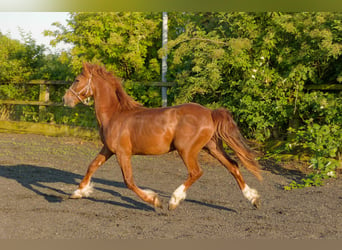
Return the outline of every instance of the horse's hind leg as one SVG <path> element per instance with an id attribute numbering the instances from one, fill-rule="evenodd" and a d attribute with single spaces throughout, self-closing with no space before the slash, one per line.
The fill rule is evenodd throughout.
<path id="1" fill-rule="evenodd" d="M 77 199 L 77 198 L 88 197 L 92 191 L 92 186 L 90 182 L 92 176 L 97 169 L 113 155 L 113 153 L 104 146 L 96 157 L 91 163 L 88 168 L 87 172 L 83 179 L 79 185 L 78 189 L 74 191 L 70 198 Z"/>
<path id="2" fill-rule="evenodd" d="M 186 192 L 189 187 L 197 180 L 202 176 L 203 172 L 200 168 L 200 167 L 197 160 L 198 151 L 200 150 L 184 151 L 178 150 L 179 153 L 182 159 L 188 170 L 189 175 L 188 176 L 187 180 L 174 191 L 171 198 L 169 202 L 169 210 L 173 210 L 178 207 L 179 203 L 186 198 Z"/>
<path id="3" fill-rule="evenodd" d="M 258 193 L 255 189 L 250 188 L 245 182 L 239 170 L 238 164 L 232 159 L 227 155 L 223 148 L 222 142 L 219 138 L 216 142 L 213 138 L 206 146 L 205 149 L 207 149 L 209 153 L 221 162 L 233 176 L 237 182 L 243 194 L 255 207 L 259 207 L 260 203 L 260 197 Z"/>
<path id="4" fill-rule="evenodd" d="M 134 192 L 143 200 L 148 203 L 152 204 L 155 207 L 162 207 L 162 206 L 157 194 L 151 190 L 143 190 L 136 186 L 135 182 L 134 184 L 132 169 L 131 162 L 131 157 L 130 155 L 122 154 L 118 154 L 117 152 L 117 157 L 123 176 L 124 181 L 127 187 Z"/>

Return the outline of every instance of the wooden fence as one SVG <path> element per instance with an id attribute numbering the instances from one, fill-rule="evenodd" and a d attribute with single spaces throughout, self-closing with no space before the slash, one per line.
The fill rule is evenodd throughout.
<path id="1" fill-rule="evenodd" d="M 98 138 L 98 133 L 96 129 L 86 128 L 52 124 L 42 122 L 46 108 L 46 106 L 63 106 L 63 102 L 54 102 L 50 101 L 50 96 L 49 85 L 70 85 L 72 82 L 60 81 L 37 80 L 33 80 L 24 84 L 40 85 L 39 100 L 34 101 L 14 100 L 0 100 L 0 104 L 17 105 L 32 105 L 39 106 L 39 112 L 40 122 L 22 122 L 16 121 L 0 120 L 0 132 L 8 132 L 31 133 L 41 134 L 53 136 L 74 136 L 86 138 Z M 323 84 L 319 85 L 308 85 L 304 88 L 309 91 L 313 90 L 326 91 L 342 91 L 342 84 Z M 139 83 L 147 86 L 170 87 L 175 84 L 171 82 L 147 82 L 143 83 Z"/>
<path id="2" fill-rule="evenodd" d="M 50 101 L 49 85 L 70 85 L 71 83 L 72 82 L 61 81 L 57 81 L 37 80 L 33 80 L 26 83 L 21 83 L 24 84 L 40 85 L 40 89 L 39 100 L 37 101 L 32 101 L 10 100 L 0 100 L 0 104 L 22 105 L 37 105 L 43 108 L 45 106 L 63 106 L 63 103 L 55 103 Z M 143 83 L 139 82 L 139 84 L 143 84 L 146 86 L 166 87 L 170 87 L 174 85 L 174 83 L 170 82 L 149 82 Z M 135 83 L 137 82 L 133 82 L 131 83 Z"/>
<path id="3" fill-rule="evenodd" d="M 63 102 L 54 102 L 50 101 L 50 90 L 49 86 L 54 85 L 70 85 L 72 82 L 60 81 L 37 80 L 33 80 L 26 83 L 22 83 L 20 84 L 39 85 L 39 99 L 34 101 L 18 100 L 0 100 L 0 104 L 15 105 L 30 105 L 39 106 L 39 122 L 26 122 L 18 121 L 0 120 L 0 132 L 8 132 L 27 133 L 42 134 L 52 136 L 74 136 L 91 139 L 98 138 L 98 133 L 96 129 L 79 127 L 63 125 L 51 124 L 42 122 L 44 115 L 46 111 L 46 106 L 63 106 Z M 171 82 L 147 82 L 143 83 L 139 82 L 139 84 L 143 84 L 147 86 L 166 87 L 170 87 L 175 84 Z"/>

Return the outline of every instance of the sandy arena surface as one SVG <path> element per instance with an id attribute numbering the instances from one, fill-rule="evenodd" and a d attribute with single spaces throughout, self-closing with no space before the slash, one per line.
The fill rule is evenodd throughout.
<path id="1" fill-rule="evenodd" d="M 204 174 L 187 192 L 187 199 L 174 211 L 167 211 L 167 203 L 173 191 L 186 179 L 187 171 L 181 160 L 176 153 L 159 156 L 135 156 L 132 161 L 135 180 L 139 187 L 155 190 L 161 197 L 165 209 L 155 211 L 152 207 L 142 202 L 132 191 L 128 190 L 123 182 L 121 172 L 114 156 L 96 172 L 93 179 L 95 190 L 89 198 L 74 200 L 67 198 L 75 189 L 85 173 L 88 165 L 101 148 L 101 144 L 72 138 L 59 138 L 28 134 L 12 134 L 0 133 L 0 239 L 320 239 L 342 239 L 342 178 L 328 180 L 325 186 L 286 191 L 282 187 L 301 175 L 298 171 L 285 169 L 275 163 L 262 161 L 264 181 L 260 182 L 242 167 L 242 172 L 248 185 L 258 190 L 262 199 L 261 209 L 256 209 L 244 198 L 232 176 L 217 162 L 202 153 L 199 158 Z"/>

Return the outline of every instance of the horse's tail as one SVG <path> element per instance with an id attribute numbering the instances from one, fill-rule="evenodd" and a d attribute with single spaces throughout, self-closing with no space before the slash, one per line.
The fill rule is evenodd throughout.
<path id="1" fill-rule="evenodd" d="M 233 119 L 232 114 L 227 110 L 222 108 L 218 109 L 212 111 L 212 118 L 214 122 L 215 126 L 215 136 L 224 140 L 228 145 L 235 153 L 244 166 L 260 180 L 262 180 L 262 176 L 260 174 L 260 167 L 258 163 L 255 159 L 255 155 L 253 151 L 249 148 L 245 142 L 245 140 L 241 134 L 238 127 Z"/>

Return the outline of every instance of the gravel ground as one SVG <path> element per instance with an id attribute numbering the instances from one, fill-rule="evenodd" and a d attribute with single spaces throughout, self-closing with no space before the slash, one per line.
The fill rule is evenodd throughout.
<path id="1" fill-rule="evenodd" d="M 262 207 L 256 210 L 243 196 L 233 178 L 226 170 L 204 153 L 199 156 L 204 175 L 187 191 L 187 199 L 174 211 L 167 211 L 167 203 L 173 191 L 186 179 L 187 173 L 181 160 L 176 153 L 159 156 L 135 156 L 132 161 L 135 180 L 140 187 L 151 189 L 159 193 L 165 208 L 156 211 L 150 206 L 144 203 L 131 191 L 126 188 L 123 182 L 120 169 L 114 156 L 95 173 L 93 180 L 95 187 L 94 193 L 88 198 L 77 200 L 68 199 L 69 195 L 74 191 L 85 173 L 88 165 L 102 147 L 99 143 L 70 138 L 59 138 L 28 134 L 12 134 L 0 133 L 0 239 L 321 239 L 342 239 L 342 178 L 328 180 L 325 186 L 286 191 L 282 188 L 296 178 L 301 178 L 301 173 L 295 170 L 289 170 L 280 165 L 270 161 L 262 162 L 264 179 L 261 183 L 242 167 L 242 173 L 249 186 L 258 190 L 262 198 Z"/>

